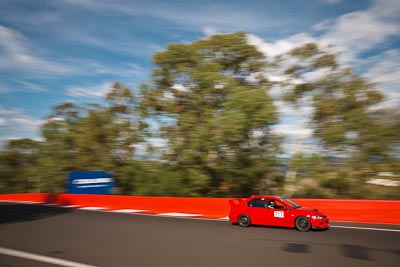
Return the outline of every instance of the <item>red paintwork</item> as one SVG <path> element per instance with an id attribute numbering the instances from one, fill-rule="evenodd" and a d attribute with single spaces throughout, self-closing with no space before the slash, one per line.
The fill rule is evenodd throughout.
<path id="1" fill-rule="evenodd" d="M 276 196 L 252 196 L 246 199 L 234 199 L 229 201 L 230 205 L 230 209 L 229 218 L 232 223 L 238 223 L 238 218 L 241 214 L 245 214 L 249 216 L 252 224 L 257 225 L 276 226 L 294 228 L 296 218 L 300 216 L 306 216 L 310 221 L 313 228 L 325 229 L 329 227 L 329 220 L 324 213 L 315 209 L 302 207 L 297 207 L 283 198 Z M 258 207 L 251 206 L 250 202 L 255 199 L 261 199 L 260 202 L 265 201 L 267 205 L 270 200 L 274 200 L 278 205 L 273 208 L 269 208 L 264 206 Z M 313 216 L 322 216 L 324 219 L 314 219 Z"/>

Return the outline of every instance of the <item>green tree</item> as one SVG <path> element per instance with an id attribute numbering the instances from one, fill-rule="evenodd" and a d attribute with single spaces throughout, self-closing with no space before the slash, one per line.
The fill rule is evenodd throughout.
<path id="1" fill-rule="evenodd" d="M 36 166 L 40 158 L 39 152 L 40 150 L 40 142 L 29 139 L 16 139 L 8 141 L 5 150 L 0 152 L 0 167 L 1 171 L 0 182 L 0 193 L 11 193 L 32 192 L 36 192 L 40 183 L 39 173 L 37 171 Z"/>
<path id="2" fill-rule="evenodd" d="M 142 94 L 141 109 L 144 116 L 157 121 L 162 125 L 160 129 L 162 137 L 168 139 L 168 150 L 162 157 L 171 164 L 178 166 L 187 176 L 187 186 L 193 194 L 213 196 L 232 195 L 247 195 L 253 193 L 262 179 L 265 179 L 271 166 L 277 162 L 275 156 L 279 146 L 279 138 L 271 134 L 270 126 L 277 122 L 277 114 L 272 100 L 266 92 L 270 85 L 261 74 L 265 65 L 264 57 L 254 46 L 248 45 L 243 31 L 233 34 L 217 35 L 188 44 L 170 44 L 167 49 L 154 55 L 153 60 L 156 66 L 151 84 L 142 85 Z"/>
<path id="3" fill-rule="evenodd" d="M 314 130 L 314 135 L 321 143 L 325 150 L 325 156 L 329 155 L 341 160 L 336 168 L 331 168 L 329 172 L 334 172 L 333 177 L 325 179 L 322 183 L 323 187 L 334 190 L 336 197 L 351 196 L 359 196 L 356 188 L 363 188 L 365 180 L 374 175 L 373 169 L 377 169 L 376 165 L 386 165 L 386 171 L 398 172 L 399 153 L 399 146 L 400 140 L 398 132 L 399 122 L 399 115 L 379 107 L 385 97 L 377 90 L 375 85 L 367 82 L 365 78 L 358 75 L 351 68 L 339 66 L 336 56 L 323 51 L 314 44 L 308 44 L 292 50 L 289 54 L 293 62 L 286 69 L 285 74 L 291 78 L 285 85 L 290 89 L 284 98 L 290 102 L 299 105 L 307 101 L 314 109 L 310 122 Z M 314 80 L 307 77 L 315 76 Z"/>
<path id="4" fill-rule="evenodd" d="M 340 67 L 334 55 L 322 51 L 314 44 L 308 44 L 290 51 L 291 56 L 298 59 L 298 63 L 286 70 L 286 74 L 290 74 L 297 80 L 311 73 L 316 73 L 321 70 L 325 70 L 326 74 L 321 76 L 313 81 L 305 82 L 297 82 L 286 96 L 286 99 L 292 102 L 298 102 L 305 97 L 311 98 L 311 104 L 315 110 L 311 119 L 315 132 L 315 136 L 322 140 L 325 147 L 333 151 L 346 153 L 363 160 L 373 157 L 380 157 L 387 158 L 389 153 L 393 149 L 392 145 L 400 140 L 397 131 L 393 131 L 395 126 L 399 124 L 399 116 L 390 120 L 385 119 L 385 112 L 377 111 L 375 107 L 382 102 L 383 96 L 375 87 L 349 68 Z"/>
<path id="5" fill-rule="evenodd" d="M 67 173 L 71 171 L 104 170 L 113 172 L 121 193 L 134 195 L 245 196 L 255 193 L 286 194 L 303 197 L 399 198 L 399 188 L 382 189 L 365 183 L 370 178 L 375 178 L 378 172 L 400 173 L 400 114 L 398 109 L 377 108 L 384 98 L 374 85 L 369 83 L 351 69 L 341 66 L 334 55 L 321 50 L 316 44 L 307 44 L 278 57 L 272 65 L 254 46 L 248 44 L 245 32 L 217 35 L 186 44 L 170 44 L 166 50 L 155 54 L 153 58 L 155 66 L 151 81 L 141 86 L 141 96 L 135 96 L 131 89 L 116 82 L 104 99 L 104 104 L 90 104 L 78 105 L 68 102 L 56 105 L 42 128 L 43 141 L 38 142 L 27 139 L 9 141 L 5 150 L 0 152 L 0 192 L 64 192 Z M 314 130 L 314 139 L 323 148 L 320 153 L 311 155 L 300 153 L 293 155 L 289 163 L 289 175 L 284 176 L 278 167 L 282 138 L 271 133 L 271 126 L 278 122 L 279 115 L 268 92 L 274 86 L 286 92 L 284 99 L 296 105 L 310 105 L 314 108 L 309 124 Z M 150 142 L 147 156 L 135 157 L 135 147 L 147 137 L 159 137 L 167 141 L 166 147 L 158 150 Z M 283 81 L 277 82 L 268 79 L 270 74 L 281 75 Z"/>
<path id="6" fill-rule="evenodd" d="M 42 135 L 44 139 L 41 146 L 40 152 L 41 158 L 37 166 L 41 175 L 41 190 L 44 192 L 50 192 L 55 193 L 64 192 L 65 188 L 65 182 L 68 172 L 75 170 L 79 167 L 79 162 L 77 162 L 76 157 L 77 150 L 75 148 L 75 143 L 73 137 L 71 136 L 70 129 L 80 121 L 85 114 L 85 108 L 70 102 L 66 102 L 54 106 L 52 112 L 48 117 L 45 123 L 41 128 Z"/>
<path id="7" fill-rule="evenodd" d="M 131 89 L 119 83 L 115 83 L 105 98 L 107 104 L 103 106 L 98 104 L 87 104 L 83 106 L 78 106 L 72 103 L 65 103 L 55 106 L 52 113 L 43 127 L 42 131 L 45 141 L 41 151 L 43 156 L 41 163 L 49 175 L 46 180 L 55 187 L 49 191 L 62 191 L 65 187 L 65 179 L 67 172 L 74 171 L 104 170 L 112 172 L 118 181 L 120 177 L 120 169 L 130 162 L 134 154 L 134 145 L 141 140 L 139 130 L 144 128 L 145 124 L 139 122 L 139 117 L 135 115 L 137 102 Z"/>

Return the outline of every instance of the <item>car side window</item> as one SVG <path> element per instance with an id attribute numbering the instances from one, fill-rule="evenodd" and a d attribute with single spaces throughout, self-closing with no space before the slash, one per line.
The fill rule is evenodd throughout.
<path id="1" fill-rule="evenodd" d="M 266 206 L 266 202 L 264 198 L 255 198 L 251 200 L 247 205 L 249 207 L 256 207 L 265 208 Z"/>
<path id="2" fill-rule="evenodd" d="M 278 209 L 284 209 L 285 206 L 284 203 L 280 202 L 282 201 L 276 200 L 275 203 L 275 207 L 273 208 Z"/>
<path id="3" fill-rule="evenodd" d="M 269 199 L 267 203 L 267 207 L 270 208 L 275 208 L 276 203 L 275 203 L 274 199 Z"/>

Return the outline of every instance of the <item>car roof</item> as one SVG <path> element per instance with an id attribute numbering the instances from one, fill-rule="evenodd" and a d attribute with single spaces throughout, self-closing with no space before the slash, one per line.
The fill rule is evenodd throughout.
<path id="1" fill-rule="evenodd" d="M 280 199 L 283 197 L 278 196 L 268 195 L 253 195 L 249 198 L 275 198 Z"/>

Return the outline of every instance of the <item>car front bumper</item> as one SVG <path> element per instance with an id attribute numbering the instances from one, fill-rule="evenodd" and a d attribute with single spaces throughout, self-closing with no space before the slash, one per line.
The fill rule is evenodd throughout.
<path id="1" fill-rule="evenodd" d="M 326 229 L 330 227 L 329 220 L 330 219 L 325 219 L 323 220 L 313 220 L 312 223 L 312 228 L 315 229 Z"/>

